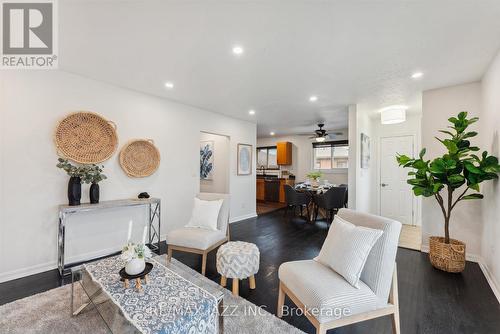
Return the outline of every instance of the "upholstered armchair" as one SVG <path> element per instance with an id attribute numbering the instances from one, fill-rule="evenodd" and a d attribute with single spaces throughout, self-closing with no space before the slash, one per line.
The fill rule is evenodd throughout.
<path id="1" fill-rule="evenodd" d="M 279 267 L 279 281 L 280 279 L 277 314 L 280 318 L 283 314 L 283 307 L 286 295 L 304 312 L 308 320 L 315 326 L 317 334 L 324 334 L 329 329 L 388 315 L 392 316 L 393 332 L 399 334 L 400 330 L 398 300 L 397 274 L 395 260 L 401 226 L 399 222 L 378 216 L 362 213 L 347 209 L 340 209 L 337 215 L 348 223 L 384 231 L 375 243 L 369 254 L 360 276 L 359 289 L 348 283 L 345 279 L 330 268 L 314 260 L 296 261 L 284 263 Z"/>
<path id="2" fill-rule="evenodd" d="M 202 200 L 208 201 L 224 199 L 219 212 L 217 224 L 217 231 L 202 228 L 190 227 L 184 227 L 173 230 L 167 234 L 167 243 L 168 247 L 167 254 L 167 260 L 170 261 L 174 250 L 179 251 L 193 253 L 202 255 L 202 275 L 205 275 L 207 257 L 208 253 L 229 240 L 229 210 L 230 206 L 228 194 L 208 193 L 201 193 L 196 196 Z"/>

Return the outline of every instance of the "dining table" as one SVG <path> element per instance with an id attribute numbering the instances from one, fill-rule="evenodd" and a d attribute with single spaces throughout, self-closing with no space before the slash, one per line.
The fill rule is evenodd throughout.
<path id="1" fill-rule="evenodd" d="M 316 203 L 315 198 L 319 195 L 324 193 L 333 187 L 339 186 L 335 184 L 323 184 L 315 185 L 308 183 L 299 183 L 294 186 L 296 191 L 310 194 L 311 200 L 308 206 L 309 210 L 308 209 L 309 214 L 308 221 L 313 224 L 315 223 L 315 217 L 314 213 L 316 209 Z M 327 216 L 327 212 L 318 207 L 318 214 L 324 218 L 328 217 Z"/>

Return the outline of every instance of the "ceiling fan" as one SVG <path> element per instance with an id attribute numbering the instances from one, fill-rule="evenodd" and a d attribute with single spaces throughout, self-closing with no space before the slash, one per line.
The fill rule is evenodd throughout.
<path id="1" fill-rule="evenodd" d="M 314 131 L 315 133 L 315 135 L 308 138 L 313 139 L 315 139 L 316 142 L 323 142 L 332 137 L 327 133 L 327 132 L 324 128 L 323 130 L 324 124 L 322 123 L 318 123 L 318 129 Z M 334 138 L 337 135 L 342 135 L 342 132 L 336 132 L 332 134 Z"/>

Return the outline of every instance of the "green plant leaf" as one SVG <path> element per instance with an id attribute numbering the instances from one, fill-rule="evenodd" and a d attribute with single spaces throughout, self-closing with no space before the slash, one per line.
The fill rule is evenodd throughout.
<path id="1" fill-rule="evenodd" d="M 482 173 L 481 169 L 475 166 L 471 163 L 464 163 L 465 168 L 470 172 L 476 174 L 480 174 Z"/>
<path id="2" fill-rule="evenodd" d="M 478 121 L 479 119 L 478 117 L 474 117 L 468 120 L 468 125 L 472 124 Z"/>
<path id="3" fill-rule="evenodd" d="M 467 195 L 461 198 L 461 200 L 465 200 L 478 199 L 482 199 L 485 197 L 482 194 L 476 193 L 474 194 Z"/>
<path id="4" fill-rule="evenodd" d="M 462 137 L 462 139 L 470 138 L 478 135 L 478 133 L 473 131 L 465 133 Z"/>
<path id="5" fill-rule="evenodd" d="M 480 189 L 479 184 L 475 183 L 476 184 L 470 184 L 469 187 L 470 188 L 478 192 L 480 191 Z"/>
<path id="6" fill-rule="evenodd" d="M 456 136 L 455 135 L 449 131 L 443 130 L 439 130 L 439 132 L 447 134 L 451 136 L 452 137 Z"/>

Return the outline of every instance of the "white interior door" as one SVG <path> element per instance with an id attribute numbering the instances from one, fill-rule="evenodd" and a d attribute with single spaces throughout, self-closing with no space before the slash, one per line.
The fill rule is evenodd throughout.
<path id="1" fill-rule="evenodd" d="M 398 221 L 404 224 L 414 225 L 414 201 L 411 186 L 406 183 L 408 170 L 398 166 L 396 159 L 396 154 L 404 154 L 411 157 L 414 155 L 414 141 L 413 136 L 400 136 L 394 137 L 381 138 L 380 149 L 380 211 L 381 215 Z"/>

